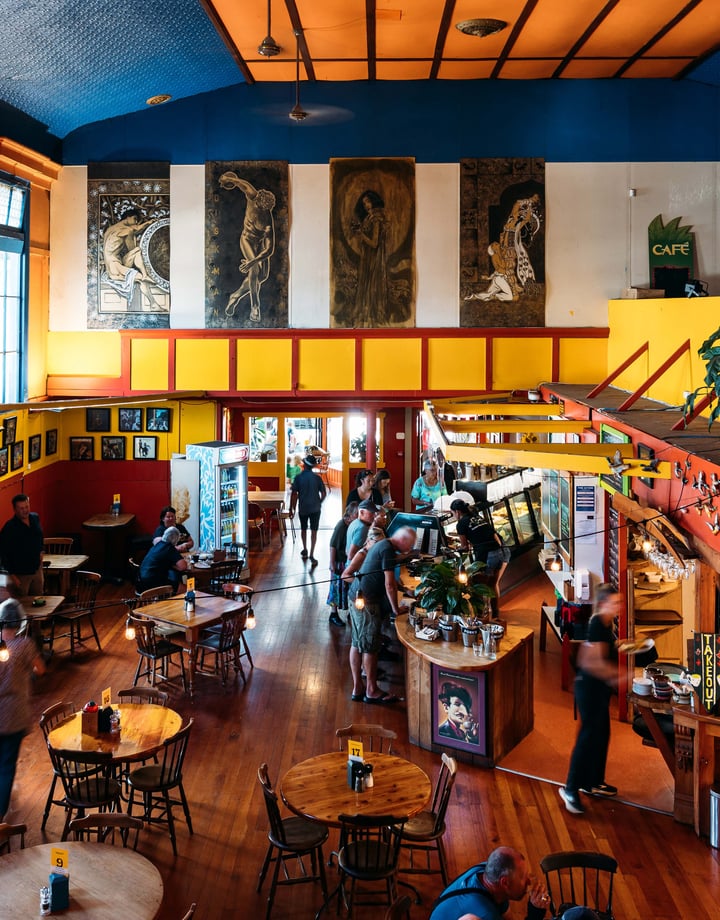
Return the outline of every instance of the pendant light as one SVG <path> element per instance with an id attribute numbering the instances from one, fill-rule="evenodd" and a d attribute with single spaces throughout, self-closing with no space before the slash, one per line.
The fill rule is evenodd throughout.
<path id="1" fill-rule="evenodd" d="M 296 76 L 295 99 L 295 104 L 289 114 L 290 118 L 297 122 L 301 122 L 308 117 L 308 113 L 302 107 L 300 101 L 300 52 L 299 45 L 300 31 L 295 31 L 296 41 Z"/>
<path id="2" fill-rule="evenodd" d="M 271 0 L 268 0 L 267 21 L 267 34 L 258 47 L 258 53 L 263 56 L 268 57 L 272 57 L 278 55 L 282 49 L 273 38 L 271 32 Z"/>

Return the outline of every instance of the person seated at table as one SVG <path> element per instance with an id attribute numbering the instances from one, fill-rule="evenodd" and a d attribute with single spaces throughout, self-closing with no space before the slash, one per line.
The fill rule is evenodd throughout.
<path id="1" fill-rule="evenodd" d="M 176 527 L 180 534 L 180 541 L 176 547 L 179 553 L 189 552 L 192 548 L 194 544 L 194 540 L 183 524 L 178 522 L 176 510 L 171 506 L 165 506 L 160 513 L 160 522 L 153 535 L 153 544 L 160 543 L 167 528 Z"/>
<path id="2" fill-rule="evenodd" d="M 165 530 L 159 542 L 155 543 L 148 552 L 140 565 L 137 588 L 139 592 L 152 588 L 170 584 L 173 588 L 176 594 L 181 580 L 181 573 L 187 569 L 188 563 L 178 551 L 177 546 L 181 538 L 180 532 L 177 527 L 171 526 Z"/>
<path id="3" fill-rule="evenodd" d="M 528 894 L 526 920 L 542 920 L 551 902 L 545 886 L 531 876 L 524 856 L 514 848 L 502 846 L 492 851 L 486 862 L 473 866 L 451 883 L 440 896 L 435 903 L 429 920 L 456 920 L 471 916 L 477 920 L 499 920 L 506 915 L 510 901 L 520 901 Z"/>

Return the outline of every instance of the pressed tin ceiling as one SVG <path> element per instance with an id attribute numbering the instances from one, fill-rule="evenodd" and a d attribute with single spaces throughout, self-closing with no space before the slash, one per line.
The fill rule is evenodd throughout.
<path id="1" fill-rule="evenodd" d="M 62 137 L 81 125 L 143 109 L 149 97 L 167 93 L 175 100 L 239 83 L 294 81 L 296 35 L 301 53 L 300 79 L 314 81 L 528 79 L 689 79 L 720 86 L 720 0 L 391 0 L 271 0 L 271 34 L 282 50 L 273 58 L 260 55 L 257 48 L 267 33 L 267 0 L 151 0 L 122 5 L 104 0 L 6 0 L 2 7 L 4 40 L 0 46 L 0 100 L 48 126 L 50 133 Z M 467 35 L 455 28 L 456 22 L 489 17 L 507 22 L 507 28 L 486 37 Z"/>

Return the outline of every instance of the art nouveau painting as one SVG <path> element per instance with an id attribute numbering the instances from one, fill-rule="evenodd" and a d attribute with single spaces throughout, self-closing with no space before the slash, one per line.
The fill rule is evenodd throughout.
<path id="1" fill-rule="evenodd" d="M 410 158 L 378 158 L 374 159 L 334 159 L 330 161 L 331 204 L 330 225 L 330 327 L 341 328 L 384 327 L 410 327 L 415 323 L 415 160 Z"/>
<path id="2" fill-rule="evenodd" d="M 170 307 L 170 194 L 169 163 L 100 163 L 88 165 L 88 240 L 87 255 L 88 329 L 168 328 Z"/>
<path id="3" fill-rule="evenodd" d="M 206 273 L 206 327 L 211 328 L 275 328 L 288 326 L 289 228 L 288 193 L 288 163 L 284 162 L 215 161 L 206 163 L 206 222 L 205 245 Z"/>
<path id="4" fill-rule="evenodd" d="M 544 159 L 503 159 L 461 160 L 460 167 L 460 325 L 467 327 L 528 327 L 545 325 L 545 222 Z"/>

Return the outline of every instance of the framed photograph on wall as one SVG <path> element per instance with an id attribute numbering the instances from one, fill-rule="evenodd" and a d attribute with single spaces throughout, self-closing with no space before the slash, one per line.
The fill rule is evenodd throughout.
<path id="1" fill-rule="evenodd" d="M 8 462 L 9 464 L 8 456 L 9 452 L 7 447 L 3 447 L 0 451 L 0 476 L 4 476 L 8 473 L 9 467 Z"/>
<path id="2" fill-rule="evenodd" d="M 45 450 L 46 456 L 55 454 L 57 451 L 57 429 L 51 429 L 46 432 L 45 439 Z"/>
<path id="3" fill-rule="evenodd" d="M 646 445 L 639 443 L 637 444 L 638 460 L 650 461 L 655 459 L 655 451 Z M 654 479 L 640 476 L 639 479 L 647 488 L 652 489 L 654 488 Z"/>
<path id="4" fill-rule="evenodd" d="M 38 435 L 34 435 L 29 438 L 28 462 L 33 462 L 37 461 L 41 458 L 42 446 L 42 437 L 39 433 Z"/>
<path id="5" fill-rule="evenodd" d="M 146 411 L 146 428 L 148 431 L 169 432 L 170 428 L 170 416 L 171 410 L 168 408 L 148 408 Z"/>
<path id="6" fill-rule="evenodd" d="M 157 444 L 158 438 L 155 436 L 144 436 L 135 436 L 133 439 L 133 459 L 138 460 L 155 460 L 157 457 Z"/>
<path id="7" fill-rule="evenodd" d="M 94 459 L 94 439 L 91 437 L 70 437 L 70 459 L 80 461 L 90 461 Z"/>
<path id="8" fill-rule="evenodd" d="M 486 707 L 486 676 L 484 672 L 458 672 L 433 663 L 432 668 L 432 695 L 431 699 L 432 713 L 432 741 L 439 745 L 481 755 L 487 755 Z"/>
<path id="9" fill-rule="evenodd" d="M 3 422 L 3 446 L 7 447 L 15 442 L 16 435 L 17 417 L 6 417 Z"/>
<path id="10" fill-rule="evenodd" d="M 111 436 L 101 438 L 101 460 L 125 460 L 125 437 Z"/>
<path id="11" fill-rule="evenodd" d="M 601 474 L 599 478 L 602 486 L 612 493 L 616 491 L 629 496 L 630 492 L 630 479 L 619 474 L 614 474 Z M 600 429 L 600 443 L 611 445 L 626 444 L 631 442 L 631 437 L 605 424 L 601 424 Z M 614 450 L 611 446 L 608 450 L 608 456 L 613 457 Z"/>
<path id="12" fill-rule="evenodd" d="M 21 469 L 24 463 L 24 441 L 20 440 L 12 444 L 11 451 L 11 470 L 14 471 Z"/>
<path id="13" fill-rule="evenodd" d="M 143 412 L 142 408 L 129 408 L 123 407 L 118 409 L 118 427 L 120 432 L 141 432 L 143 429 Z"/>
<path id="14" fill-rule="evenodd" d="M 111 430 L 110 425 L 110 408 L 88 408 L 86 411 L 86 430 L 89 432 L 108 432 Z"/>

